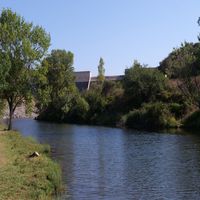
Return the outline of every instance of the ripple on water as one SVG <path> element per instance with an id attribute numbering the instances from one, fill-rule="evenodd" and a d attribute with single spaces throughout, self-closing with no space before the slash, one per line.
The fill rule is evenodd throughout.
<path id="1" fill-rule="evenodd" d="M 149 133 L 133 131 L 128 131 L 114 128 L 110 128 L 90 126 L 83 126 L 60 124 L 44 123 L 28 119 L 14 121 L 14 128 L 20 131 L 27 136 L 32 136 L 41 142 L 50 144 L 52 148 L 52 156 L 61 164 L 63 172 L 63 179 L 66 185 L 66 192 L 61 199 L 85 199 L 89 200 L 104 199 L 126 200 L 139 199 L 145 200 L 154 199 L 199 199 L 200 195 L 200 137 L 197 135 L 166 134 Z"/>

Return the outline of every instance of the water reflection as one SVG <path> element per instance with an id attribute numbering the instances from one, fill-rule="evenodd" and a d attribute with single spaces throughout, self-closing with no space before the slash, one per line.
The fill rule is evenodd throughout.
<path id="1" fill-rule="evenodd" d="M 50 144 L 52 148 L 52 156 L 61 164 L 63 172 L 63 177 L 67 190 L 61 199 L 85 199 L 89 200 L 98 199 L 146 199 L 199 199 L 200 193 L 200 184 L 199 180 L 200 174 L 200 137 L 197 135 L 186 135 L 147 133 L 110 128 L 81 126 L 61 124 L 43 123 L 32 120 L 16 120 L 13 126 L 27 136 L 32 136 L 41 142 Z"/>

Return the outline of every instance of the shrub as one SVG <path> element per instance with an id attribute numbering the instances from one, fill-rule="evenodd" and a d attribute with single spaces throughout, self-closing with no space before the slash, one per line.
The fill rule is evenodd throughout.
<path id="1" fill-rule="evenodd" d="M 169 110 L 167 105 L 160 102 L 156 102 L 158 103 L 151 103 L 143 105 L 141 108 L 130 112 L 128 114 L 126 117 L 125 125 L 130 128 L 143 129 L 159 129 L 179 126 L 176 120 L 172 115 Z"/>
<path id="2" fill-rule="evenodd" d="M 66 116 L 65 121 L 69 122 L 78 123 L 84 123 L 86 119 L 87 113 L 90 107 L 89 106 L 89 105 L 85 99 L 79 96 L 74 100 L 72 107 L 72 108 Z"/>
<path id="3" fill-rule="evenodd" d="M 169 108 L 172 114 L 173 113 L 174 114 L 176 118 L 181 118 L 185 112 L 186 111 L 185 108 L 186 106 L 183 104 L 175 103 L 171 103 L 169 107 Z"/>
<path id="4" fill-rule="evenodd" d="M 193 129 L 200 129 L 200 112 L 199 110 L 193 113 L 183 121 L 183 127 Z"/>

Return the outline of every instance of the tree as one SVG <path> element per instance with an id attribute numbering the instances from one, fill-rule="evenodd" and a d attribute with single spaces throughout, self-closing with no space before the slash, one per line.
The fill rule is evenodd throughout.
<path id="1" fill-rule="evenodd" d="M 185 72 L 180 72 L 183 76 L 177 80 L 175 81 L 176 85 L 182 94 L 187 100 L 187 102 L 188 102 L 198 108 L 200 108 L 200 77 L 198 76 L 191 76 L 187 75 L 187 70 L 188 70 L 187 68 L 183 70 Z"/>
<path id="2" fill-rule="evenodd" d="M 148 68 L 147 68 L 136 61 L 134 61 L 134 63 L 132 67 L 128 69 L 125 70 L 124 85 L 125 94 L 128 99 L 129 97 L 129 104 L 133 106 L 138 107 L 143 103 L 152 101 L 156 100 L 156 99 L 162 91 L 166 89 L 167 85 L 166 82 L 167 78 L 165 78 L 164 74 L 163 74 L 156 69 Z"/>
<path id="3" fill-rule="evenodd" d="M 14 12 L 9 9 L 4 9 L 0 16 L 0 81 L 0 98 L 6 100 L 8 104 L 9 108 L 9 118 L 8 129 L 10 130 L 12 127 L 12 120 L 13 114 L 17 106 L 23 102 L 30 100 L 32 84 L 31 86 L 31 78 L 32 70 L 41 60 L 47 51 L 50 44 L 50 37 L 41 26 L 35 26 L 31 23 L 26 22 L 23 18 Z"/>
<path id="4" fill-rule="evenodd" d="M 103 97 L 100 91 L 99 93 L 99 89 L 95 89 L 97 88 L 93 89 L 92 89 L 86 92 L 84 96 L 89 106 L 89 109 L 87 115 L 88 123 L 95 123 L 99 120 L 97 119 L 105 110 L 106 104 L 106 100 L 104 96 Z"/>
<path id="5" fill-rule="evenodd" d="M 39 105 L 40 115 L 39 119 L 43 119 L 50 120 L 60 121 L 64 120 L 65 115 L 70 109 L 72 105 L 72 101 L 75 97 L 77 93 L 77 89 L 75 85 L 75 79 L 73 71 L 74 71 L 73 64 L 73 54 L 64 50 L 52 50 L 51 54 L 44 59 L 42 63 L 42 66 L 37 69 L 38 71 L 39 77 L 36 81 L 38 90 L 36 93 Z M 43 75 L 40 74 L 43 73 Z"/>
<path id="6" fill-rule="evenodd" d="M 179 48 L 174 48 L 172 52 L 168 55 L 168 57 L 163 60 L 160 64 L 158 68 L 170 78 L 181 78 L 183 75 L 183 70 L 187 68 L 187 76 L 195 76 L 199 74 L 200 74 L 200 60 L 199 56 L 200 52 L 200 44 L 198 43 L 193 43 L 183 42 Z"/>
<path id="7" fill-rule="evenodd" d="M 103 83 L 105 79 L 105 73 L 104 62 L 103 58 L 100 58 L 98 68 L 98 81 L 101 83 Z"/>
<path id="8" fill-rule="evenodd" d="M 0 118 L 3 116 L 5 108 L 5 102 L 4 101 L 0 99 Z"/>
<path id="9" fill-rule="evenodd" d="M 179 71 L 180 77 L 176 82 L 177 86 L 180 90 L 182 93 L 192 105 L 195 105 L 199 110 L 200 106 L 200 56 L 199 58 L 200 52 L 200 43 L 196 43 L 194 46 L 196 51 L 195 51 L 185 47 L 187 47 L 185 44 L 184 49 L 184 51 L 186 55 L 190 55 L 191 56 L 187 56 L 187 60 L 186 58 L 184 64 L 182 67 Z M 177 61 L 180 66 L 181 64 L 179 60 L 178 59 Z M 199 26 L 200 24 L 200 19 L 199 17 L 198 24 Z M 198 36 L 199 42 L 200 40 L 200 36 Z M 195 63 L 196 65 L 193 64 Z"/>
<path id="10" fill-rule="evenodd" d="M 186 43 L 182 44 L 181 43 L 181 47 L 173 50 L 168 57 L 161 62 L 159 69 L 165 72 L 171 78 L 173 78 L 172 83 L 174 85 L 178 88 L 182 95 L 186 98 L 187 102 L 188 102 L 196 107 L 200 108 L 200 76 L 199 78 L 200 72 L 200 44 L 198 43 L 195 44 L 191 43 Z"/>
<path id="11" fill-rule="evenodd" d="M 72 106 L 70 110 L 67 114 L 66 119 L 66 121 L 72 123 L 70 122 L 75 123 L 84 123 L 87 118 L 87 116 L 89 109 L 89 105 L 85 99 L 79 95 L 79 93 L 78 92 L 74 99 L 73 97 Z"/>

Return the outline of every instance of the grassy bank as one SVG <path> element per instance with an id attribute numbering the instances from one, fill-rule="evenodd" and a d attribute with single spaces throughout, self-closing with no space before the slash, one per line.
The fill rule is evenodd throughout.
<path id="1" fill-rule="evenodd" d="M 23 138 L 19 133 L 12 131 L 3 131 L 1 126 L 0 128 L 0 152 L 1 150 L 0 159 L 0 200 L 14 200 L 18 199 L 23 200 L 32 199 L 36 200 L 51 199 L 54 194 L 58 193 L 61 188 L 61 171 L 59 165 L 52 161 L 48 156 L 50 150 L 49 146 L 36 143 L 33 139 L 27 138 Z M 38 157 L 29 158 L 29 155 L 36 151 L 41 155 Z"/>

